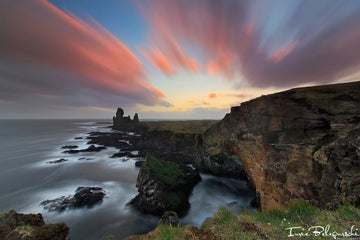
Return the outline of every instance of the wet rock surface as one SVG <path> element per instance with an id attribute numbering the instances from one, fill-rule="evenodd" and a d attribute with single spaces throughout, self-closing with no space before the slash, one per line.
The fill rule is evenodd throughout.
<path id="1" fill-rule="evenodd" d="M 107 148 L 103 146 L 96 147 L 95 145 L 90 145 L 89 147 L 85 149 L 75 150 L 73 149 L 64 151 L 63 153 L 74 154 L 82 152 L 98 152 Z"/>
<path id="2" fill-rule="evenodd" d="M 122 157 L 135 158 L 139 156 L 136 154 L 134 154 L 130 152 L 124 151 L 126 152 L 119 151 L 121 152 L 116 153 L 112 155 L 112 158 L 120 158 Z"/>
<path id="3" fill-rule="evenodd" d="M 63 196 L 55 199 L 42 201 L 41 204 L 46 210 L 60 212 L 64 211 L 68 209 L 81 208 L 85 207 L 90 208 L 101 203 L 106 194 L 102 188 L 98 187 L 78 187 L 73 196 Z"/>
<path id="4" fill-rule="evenodd" d="M 62 163 L 68 161 L 68 159 L 61 158 L 61 159 L 51 161 L 47 161 L 47 163 L 51 164 L 55 164 Z"/>
<path id="5" fill-rule="evenodd" d="M 76 145 L 66 145 L 61 147 L 63 149 L 75 149 L 79 147 Z"/>
<path id="6" fill-rule="evenodd" d="M 20 214 L 13 210 L 11 210 L 0 217 L 0 239 L 5 240 L 68 240 L 69 229 L 65 223 L 45 224 L 42 214 Z"/>

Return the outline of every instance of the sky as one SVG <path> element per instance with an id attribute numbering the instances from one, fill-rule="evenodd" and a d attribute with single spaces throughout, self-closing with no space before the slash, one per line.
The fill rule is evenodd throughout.
<path id="1" fill-rule="evenodd" d="M 360 81 L 360 0 L 150 0 L 19 0 L 0 0 L 0 118 L 42 118 L 46 119 L 73 118 L 111 119 L 118 107 L 122 107 L 127 115 L 132 115 L 137 111 L 142 119 L 220 119 L 229 111 L 230 107 L 260 96 L 296 87 L 355 81 Z"/>

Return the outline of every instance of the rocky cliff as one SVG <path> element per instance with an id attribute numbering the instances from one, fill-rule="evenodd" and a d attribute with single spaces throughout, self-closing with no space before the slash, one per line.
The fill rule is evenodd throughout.
<path id="1" fill-rule="evenodd" d="M 360 206 L 360 82 L 340 84 L 296 89 L 260 97 L 231 108 L 231 112 L 220 121 L 205 132 L 203 140 L 204 152 L 198 160 L 198 164 L 202 165 L 205 160 L 224 152 L 236 155 L 242 163 L 246 172 L 257 191 L 260 197 L 262 209 L 271 209 L 285 206 L 293 199 L 304 199 L 323 207 L 333 208 L 345 202 L 350 202 Z"/>

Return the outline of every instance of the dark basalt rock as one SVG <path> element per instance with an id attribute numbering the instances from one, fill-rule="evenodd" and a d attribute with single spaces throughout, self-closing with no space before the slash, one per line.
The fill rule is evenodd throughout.
<path id="1" fill-rule="evenodd" d="M 49 211 L 55 211 L 60 212 L 64 211 L 68 209 L 79 208 L 85 207 L 89 208 L 93 207 L 98 204 L 102 203 L 104 196 L 106 195 L 104 190 L 99 187 L 78 187 L 76 191 L 74 196 L 67 196 L 69 197 L 64 196 L 52 200 L 48 200 L 41 202 L 45 209 Z"/>
<path id="2" fill-rule="evenodd" d="M 77 159 L 80 161 L 86 161 L 95 160 L 92 158 L 86 157 L 82 157 Z"/>
<path id="3" fill-rule="evenodd" d="M 42 214 L 21 214 L 11 210 L 2 217 L 0 219 L 0 239 L 5 240 L 68 240 L 69 229 L 65 223 L 49 224 L 45 224 Z M 22 229 L 23 225 L 27 227 L 27 229 Z"/>
<path id="4" fill-rule="evenodd" d="M 239 179 L 244 180 L 248 180 L 248 177 L 242 163 L 239 158 L 235 155 L 231 155 L 227 153 L 219 153 L 221 154 L 207 156 L 201 159 L 201 162 L 198 161 L 196 164 L 199 169 L 203 172 L 212 174 L 216 176 L 230 177 Z"/>
<path id="5" fill-rule="evenodd" d="M 144 163 L 146 161 L 141 160 L 140 161 L 136 161 L 135 164 L 136 167 L 141 167 Z"/>
<path id="6" fill-rule="evenodd" d="M 190 167 L 163 160 L 152 156 L 148 156 L 146 161 L 142 165 L 139 172 L 136 185 L 139 193 L 135 198 L 130 201 L 130 204 L 143 213 L 147 213 L 159 216 L 161 216 L 167 211 L 176 211 L 182 217 L 188 210 L 190 206 L 188 199 L 194 185 L 201 180 L 199 173 L 197 171 Z"/>
<path id="7" fill-rule="evenodd" d="M 134 158 L 139 156 L 134 154 L 133 154 L 130 152 L 126 152 L 128 151 L 124 152 L 121 151 L 112 155 L 112 158 L 118 158 L 123 157 Z"/>
<path id="8" fill-rule="evenodd" d="M 76 192 L 73 198 L 72 205 L 75 208 L 88 207 L 92 207 L 102 202 L 105 195 L 105 191 L 102 188 L 98 187 L 79 187 L 76 191 Z"/>
<path id="9" fill-rule="evenodd" d="M 139 122 L 139 118 L 137 112 L 134 116 L 134 119 L 131 119 L 130 116 L 124 116 L 124 111 L 122 108 L 118 108 L 116 112 L 116 116 L 113 117 L 113 128 L 119 130 L 132 130 L 137 128 L 137 123 Z"/>
<path id="10" fill-rule="evenodd" d="M 73 149 L 65 151 L 62 153 L 75 154 L 81 152 L 98 152 L 107 148 L 103 146 L 96 147 L 95 145 L 92 145 L 90 146 L 89 147 L 85 149 L 75 150 Z"/>
<path id="11" fill-rule="evenodd" d="M 67 146 L 63 146 L 60 148 L 65 149 L 75 149 L 79 147 L 76 145 L 65 145 Z"/>
<path id="12" fill-rule="evenodd" d="M 61 158 L 61 159 L 50 161 L 49 161 L 46 163 L 55 164 L 60 163 L 68 161 L 68 159 Z"/>
<path id="13" fill-rule="evenodd" d="M 83 139 L 83 137 L 76 137 L 73 139 L 78 140 Z"/>
<path id="14" fill-rule="evenodd" d="M 89 137 L 87 137 L 87 139 L 91 140 L 86 143 L 90 144 L 94 144 L 103 145 L 109 147 L 114 147 L 122 150 L 123 151 L 130 151 L 137 150 L 134 148 L 138 146 L 139 139 L 141 138 L 139 132 L 137 132 L 133 135 L 129 135 L 128 133 L 124 132 L 113 132 L 109 133 L 99 132 L 91 132 Z"/>

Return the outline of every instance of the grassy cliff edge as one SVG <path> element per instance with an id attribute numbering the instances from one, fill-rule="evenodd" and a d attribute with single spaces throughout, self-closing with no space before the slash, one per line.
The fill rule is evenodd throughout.
<path id="1" fill-rule="evenodd" d="M 159 225 L 155 230 L 145 235 L 133 236 L 126 238 L 128 240 L 186 240 L 191 239 L 200 240 L 217 239 L 221 240 L 240 239 L 244 240 L 257 239 L 360 239 L 360 226 L 359 222 L 360 216 L 360 209 L 350 205 L 344 205 L 333 211 L 320 209 L 309 204 L 303 201 L 293 201 L 288 208 L 254 213 L 247 212 L 237 215 L 222 207 L 214 216 L 203 223 L 199 229 L 191 226 L 185 226 L 177 228 L 163 225 Z"/>

